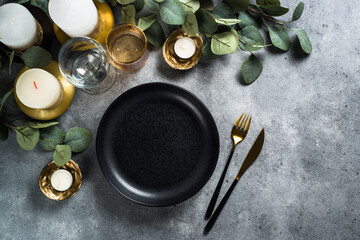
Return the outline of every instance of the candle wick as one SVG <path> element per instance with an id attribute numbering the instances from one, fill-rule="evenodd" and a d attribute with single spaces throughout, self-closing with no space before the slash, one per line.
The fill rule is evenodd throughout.
<path id="1" fill-rule="evenodd" d="M 38 89 L 35 81 L 33 81 L 35 88 Z"/>

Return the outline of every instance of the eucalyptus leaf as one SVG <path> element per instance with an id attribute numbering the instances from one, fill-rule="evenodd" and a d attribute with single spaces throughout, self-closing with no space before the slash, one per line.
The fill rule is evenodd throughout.
<path id="1" fill-rule="evenodd" d="M 160 8 L 160 15 L 162 20 L 167 24 L 176 25 L 180 25 L 184 23 L 186 18 L 186 14 L 184 9 L 182 5 L 179 0 L 167 0 L 159 4 Z"/>
<path id="2" fill-rule="evenodd" d="M 191 36 L 195 36 L 198 32 L 198 23 L 196 17 L 194 13 L 190 11 L 187 11 L 187 17 L 185 21 L 182 25 L 182 27 L 187 34 Z"/>
<path id="3" fill-rule="evenodd" d="M 23 125 L 28 126 L 32 128 L 45 128 L 56 125 L 60 122 L 28 122 Z"/>
<path id="4" fill-rule="evenodd" d="M 166 0 L 153 0 L 156 2 L 160 3 Z"/>
<path id="5" fill-rule="evenodd" d="M 0 54 L 0 74 L 3 68 L 1 56 Z"/>
<path id="6" fill-rule="evenodd" d="M 145 34 L 148 41 L 149 42 L 153 45 L 157 47 L 162 47 L 165 41 L 165 36 L 164 31 L 162 27 L 159 23 L 158 21 L 155 21 L 149 28 L 144 31 Z"/>
<path id="7" fill-rule="evenodd" d="M 260 6 L 261 10 L 266 14 L 272 16 L 281 16 L 287 13 L 289 10 L 288 8 L 280 7 L 282 6 L 272 5 L 269 5 L 265 6 Z"/>
<path id="8" fill-rule="evenodd" d="M 260 49 L 261 49 L 261 47 L 257 47 L 253 45 L 264 45 L 264 40 L 260 32 L 256 27 L 252 26 L 247 26 L 238 32 L 239 38 L 240 39 L 239 43 L 239 47 L 244 51 L 256 51 Z"/>
<path id="9" fill-rule="evenodd" d="M 280 6 L 280 1 L 278 0 L 256 0 L 256 2 L 257 4 L 262 6 L 271 5 L 275 5 Z"/>
<path id="10" fill-rule="evenodd" d="M 11 89 L 11 90 L 7 92 L 4 96 L 1 101 L 0 109 L 1 111 L 4 105 L 11 95 L 12 94 L 13 94 L 14 89 Z"/>
<path id="11" fill-rule="evenodd" d="M 106 3 L 110 6 L 112 7 L 116 5 L 117 4 L 117 0 L 106 0 Z"/>
<path id="12" fill-rule="evenodd" d="M 135 0 L 118 0 L 116 1 L 122 5 L 125 5 L 135 2 Z"/>
<path id="13" fill-rule="evenodd" d="M 54 150 L 54 148 L 58 145 L 64 144 L 63 143 L 65 138 L 65 134 L 56 126 L 50 126 L 52 127 L 45 128 L 40 130 L 40 136 L 39 145 L 45 150 L 49 151 Z"/>
<path id="14" fill-rule="evenodd" d="M 211 12 L 212 15 L 217 18 L 235 18 L 235 15 L 233 11 L 230 6 L 225 3 L 219 3 L 219 4 L 215 6 L 213 10 Z"/>
<path id="15" fill-rule="evenodd" d="M 127 5 L 121 8 L 121 19 L 122 23 L 131 24 L 135 24 L 135 20 L 136 10 L 134 6 L 130 4 L 131 5 Z"/>
<path id="16" fill-rule="evenodd" d="M 194 13 L 200 8 L 200 2 L 197 0 L 180 0 L 180 2 L 181 2 L 183 6 L 185 11 L 190 11 Z"/>
<path id="17" fill-rule="evenodd" d="M 249 0 L 225 0 L 226 3 L 232 8 L 234 12 L 241 12 L 246 10 L 249 6 Z"/>
<path id="18" fill-rule="evenodd" d="M 244 81 L 246 84 L 250 84 L 254 82 L 260 75 L 262 71 L 262 65 L 259 59 L 253 54 L 251 54 L 243 63 L 241 67 L 241 71 L 242 77 Z"/>
<path id="19" fill-rule="evenodd" d="M 20 109 L 17 104 L 15 100 L 14 93 L 13 91 L 8 98 L 6 102 L 6 105 L 9 106 L 14 109 Z"/>
<path id="20" fill-rule="evenodd" d="M 168 32 L 171 33 L 176 30 L 180 28 L 182 28 L 182 26 L 180 25 L 167 25 Z"/>
<path id="21" fill-rule="evenodd" d="M 91 132 L 88 130 L 83 128 L 77 127 L 73 127 L 68 130 L 65 136 L 64 143 L 70 146 L 72 151 L 75 152 L 81 152 L 85 150 L 91 143 L 93 138 Z"/>
<path id="22" fill-rule="evenodd" d="M 232 19 L 216 18 L 215 21 L 216 23 L 225 25 L 230 26 L 234 25 L 242 21 L 238 20 L 239 19 Z"/>
<path id="23" fill-rule="evenodd" d="M 212 0 L 201 0 L 200 3 L 200 7 L 208 11 L 212 11 L 214 7 L 214 6 L 212 2 Z"/>
<path id="24" fill-rule="evenodd" d="M 145 31 L 148 28 L 156 21 L 157 17 L 157 15 L 155 14 L 151 14 L 147 16 L 142 18 L 139 18 L 138 22 L 138 26 L 141 30 Z"/>
<path id="25" fill-rule="evenodd" d="M 44 12 L 48 14 L 48 4 L 49 0 L 30 0 L 30 4 L 37 7 L 41 8 Z"/>
<path id="26" fill-rule="evenodd" d="M 211 49 L 211 39 L 209 38 L 208 37 L 205 41 L 205 43 L 203 47 L 203 55 L 208 59 L 215 59 L 219 57 L 219 55 L 214 54 Z"/>
<path id="27" fill-rule="evenodd" d="M 144 0 L 145 4 L 150 10 L 155 11 L 159 11 L 159 4 L 151 0 Z"/>
<path id="28" fill-rule="evenodd" d="M 3 122 L 0 122 L 0 141 L 4 141 L 8 138 L 9 132 L 8 128 L 7 128 Z"/>
<path id="29" fill-rule="evenodd" d="M 300 2 L 295 9 L 292 16 L 292 21 L 295 21 L 299 19 L 302 15 L 304 8 L 304 3 L 302 2 Z"/>
<path id="30" fill-rule="evenodd" d="M 276 25 L 268 27 L 271 41 L 275 47 L 276 47 L 284 51 L 287 51 L 290 47 L 291 44 L 290 39 L 286 30 L 286 29 L 279 25 Z"/>
<path id="31" fill-rule="evenodd" d="M 71 158 L 72 154 L 71 149 L 69 145 L 57 145 L 53 156 L 53 160 L 54 162 L 57 166 L 61 166 L 65 164 L 71 160 Z"/>
<path id="32" fill-rule="evenodd" d="M 211 49 L 214 54 L 221 55 L 234 53 L 237 49 L 238 45 L 238 40 L 236 36 L 230 31 L 231 32 L 225 32 L 219 33 L 212 35 L 211 44 Z"/>
<path id="33" fill-rule="evenodd" d="M 198 22 L 199 31 L 203 34 L 206 35 L 210 35 L 217 31 L 218 25 L 217 23 L 216 23 L 214 18 L 210 13 L 203 9 L 199 9 L 195 14 Z"/>
<path id="34" fill-rule="evenodd" d="M 260 22 L 258 18 L 255 18 L 248 13 L 246 12 L 240 12 L 238 18 L 241 22 L 238 23 L 238 24 L 240 28 L 244 28 L 248 26 L 253 26 L 257 28 L 258 30 L 260 27 Z"/>
<path id="35" fill-rule="evenodd" d="M 15 51 L 12 51 L 9 56 L 9 74 L 11 74 L 11 70 L 14 57 L 15 53 Z"/>
<path id="36" fill-rule="evenodd" d="M 21 55 L 21 58 L 24 62 L 29 68 L 42 68 L 46 66 L 51 62 L 52 58 L 51 54 L 49 52 L 42 48 L 37 46 L 33 46 L 29 48 Z"/>
<path id="37" fill-rule="evenodd" d="M 135 0 L 137 1 L 133 2 L 133 6 L 134 5 L 137 12 L 141 11 L 143 9 L 145 2 L 144 4 L 144 0 Z"/>
<path id="38" fill-rule="evenodd" d="M 305 30 L 301 29 L 296 29 L 295 32 L 299 40 L 301 47 L 305 53 L 310 54 L 311 54 L 312 50 L 312 46 L 310 41 Z"/>
<path id="39" fill-rule="evenodd" d="M 22 148 L 25 150 L 33 150 L 38 142 L 39 140 L 39 129 L 36 129 L 25 126 L 15 127 L 16 135 L 16 137 L 17 141 L 21 148 Z"/>
<path id="40" fill-rule="evenodd" d="M 16 3 L 21 4 L 28 2 L 30 0 L 17 0 Z M 12 2 L 12 1 L 11 0 L 11 2 Z"/>

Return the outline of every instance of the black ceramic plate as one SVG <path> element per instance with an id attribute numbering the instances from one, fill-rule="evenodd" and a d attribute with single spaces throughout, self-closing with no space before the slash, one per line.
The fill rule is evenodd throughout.
<path id="1" fill-rule="evenodd" d="M 105 176 L 116 189 L 126 197 L 138 203 L 150 206 L 166 206 L 178 203 L 187 199 L 197 193 L 205 184 L 212 174 L 217 162 L 219 151 L 219 135 L 214 121 L 209 111 L 195 96 L 183 89 L 169 84 L 159 83 L 149 83 L 132 88 L 117 98 L 105 112 L 98 129 L 96 144 L 97 153 L 100 166 Z"/>

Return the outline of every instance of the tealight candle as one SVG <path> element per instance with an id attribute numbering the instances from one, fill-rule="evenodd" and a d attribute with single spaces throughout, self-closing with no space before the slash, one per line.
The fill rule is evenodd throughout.
<path id="1" fill-rule="evenodd" d="M 18 78 L 16 85 L 16 94 L 19 100 L 26 106 L 30 108 L 39 109 L 49 109 L 55 106 L 59 103 L 63 96 L 63 88 L 59 80 L 54 76 L 48 72 L 42 69 L 37 68 L 33 68 L 26 71 Z"/>
<path id="2" fill-rule="evenodd" d="M 73 182 L 73 178 L 72 174 L 68 171 L 63 169 L 59 169 L 54 172 L 51 177 L 51 184 L 54 189 L 58 191 L 65 191 L 70 188 Z"/>
<path id="3" fill-rule="evenodd" d="M 186 59 L 187 59 L 193 56 L 196 50 L 196 46 L 194 42 L 191 38 L 187 37 L 180 37 L 175 43 L 174 48 L 175 54 L 181 58 Z"/>
<path id="4" fill-rule="evenodd" d="M 39 35 L 38 25 L 35 19 L 29 11 L 23 6 L 19 4 L 13 3 L 8 3 L 0 7 L 0 41 L 10 48 L 16 50 L 24 50 L 38 42 L 41 42 L 42 38 L 42 34 Z M 39 31 L 42 33 L 41 26 Z"/>
<path id="5" fill-rule="evenodd" d="M 50 0 L 48 6 L 49 12 L 51 19 L 70 37 L 90 36 L 96 29 L 98 24 L 98 12 L 92 0 Z"/>

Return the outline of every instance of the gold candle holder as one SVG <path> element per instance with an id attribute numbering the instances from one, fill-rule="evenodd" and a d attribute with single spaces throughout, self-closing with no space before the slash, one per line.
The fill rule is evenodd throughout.
<path id="1" fill-rule="evenodd" d="M 144 33 L 140 28 L 135 25 L 131 24 L 122 24 L 117 26 L 108 34 L 106 42 L 106 47 L 113 65 L 119 69 L 125 71 L 130 72 L 138 70 L 143 67 L 149 57 L 149 53 L 147 49 L 147 41 L 146 37 Z"/>
<path id="2" fill-rule="evenodd" d="M 80 188 L 82 183 L 82 175 L 79 167 L 77 163 L 71 160 L 63 166 L 57 166 L 53 161 L 46 165 L 43 169 L 39 177 L 39 186 L 44 195 L 50 199 L 58 201 L 67 199 L 74 195 Z M 54 172 L 59 169 L 63 169 L 69 171 L 73 177 L 73 182 L 69 189 L 62 191 L 58 191 L 53 188 L 51 184 L 51 177 Z"/>
<path id="3" fill-rule="evenodd" d="M 182 70 L 187 70 L 191 68 L 197 64 L 201 58 L 202 57 L 203 41 L 200 35 L 196 33 L 196 36 L 191 36 L 185 33 L 185 31 L 181 28 L 179 28 L 171 33 L 169 37 L 166 40 L 163 46 L 163 56 L 165 60 L 169 66 L 175 69 Z M 175 42 L 182 37 L 187 37 L 191 38 L 194 42 L 196 47 L 196 50 L 193 56 L 189 58 L 185 59 L 181 58 L 180 57 L 176 55 L 174 48 Z"/>

